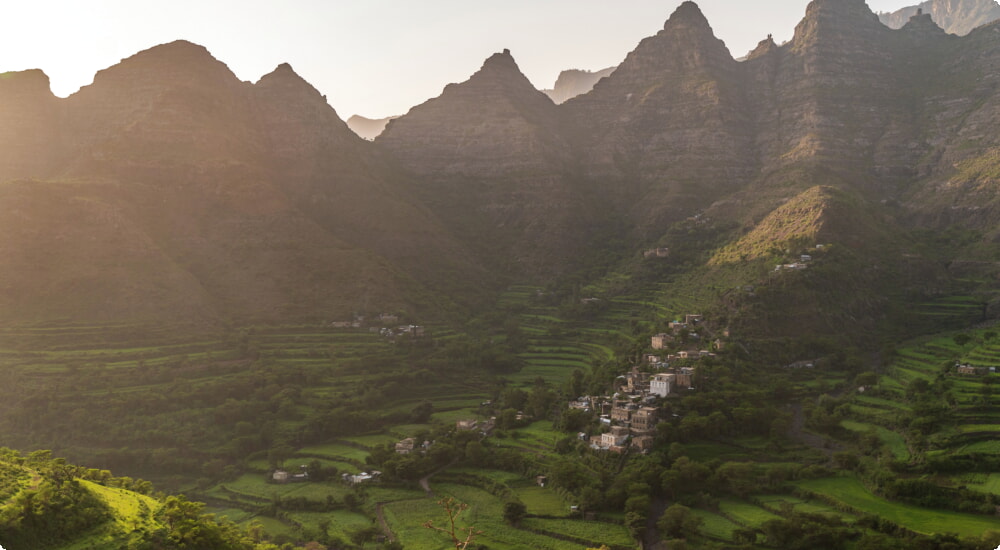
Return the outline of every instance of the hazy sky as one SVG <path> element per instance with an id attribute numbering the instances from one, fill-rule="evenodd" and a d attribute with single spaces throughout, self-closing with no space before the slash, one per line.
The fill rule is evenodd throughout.
<path id="1" fill-rule="evenodd" d="M 0 72 L 36 68 L 46 71 L 56 95 L 67 96 L 93 80 L 94 73 L 151 46 L 183 38 L 205 46 L 242 80 L 255 81 L 285 61 L 321 92 L 344 119 L 354 114 L 376 117 L 405 113 L 409 108 L 439 94 L 447 83 L 464 81 L 493 53 L 508 47 L 526 76 L 539 88 L 551 88 L 560 70 L 571 68 L 595 70 L 618 64 L 641 39 L 656 33 L 681 0 L 280 0 L 89 0 L 11 0 L 0 3 Z M 792 37 L 795 24 L 803 17 L 808 0 L 702 0 L 698 3 L 715 31 L 736 58 L 745 54 L 770 32 L 779 43 Z M 916 3 L 920 0 L 867 0 L 873 11 L 890 11 Z"/>

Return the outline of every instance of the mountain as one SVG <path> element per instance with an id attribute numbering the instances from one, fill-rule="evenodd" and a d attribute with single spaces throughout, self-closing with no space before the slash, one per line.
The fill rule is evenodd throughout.
<path id="1" fill-rule="evenodd" d="M 917 5 L 905 7 L 890 13 L 879 13 L 879 18 L 883 24 L 891 28 L 898 29 L 903 27 L 911 17 L 918 14 L 929 14 L 936 24 L 949 33 L 964 36 L 976 28 L 1000 19 L 1000 4 L 995 0 L 927 0 Z"/>
<path id="2" fill-rule="evenodd" d="M 597 71 L 591 71 L 574 69 L 562 71 L 559 75 L 552 90 L 542 90 L 555 104 L 560 104 L 572 98 L 590 91 L 593 87 L 600 79 L 610 75 L 615 70 L 615 66 Z"/>
<path id="3" fill-rule="evenodd" d="M 532 274 L 564 272 L 577 262 L 598 217 L 597 210 L 575 178 L 575 160 L 554 104 L 547 96 L 535 89 L 521 71 L 508 50 L 489 56 L 480 70 L 463 83 L 447 85 L 441 95 L 411 109 L 407 114 L 391 122 L 375 142 L 416 176 L 415 193 L 457 233 L 464 236 L 469 247 L 480 252 L 484 260 L 511 273 Z"/>
<path id="4" fill-rule="evenodd" d="M 392 308 L 454 311 L 479 304 L 500 284 L 513 281 L 554 282 L 629 274 L 638 251 L 654 245 L 679 250 L 672 273 L 714 277 L 701 269 L 726 271 L 726 284 L 755 282 L 765 264 L 782 258 L 757 252 L 789 249 L 780 220 L 796 217 L 788 203 L 806 201 L 809 212 L 823 212 L 822 234 L 801 236 L 851 244 L 851 266 L 881 265 L 869 283 L 879 290 L 901 260 L 935 283 L 902 277 L 899 299 L 921 299 L 950 292 L 989 292 L 970 283 L 987 279 L 994 265 L 989 246 L 1000 233 L 1000 205 L 995 197 L 1000 140 L 997 136 L 1000 35 L 991 24 L 960 37 L 945 33 L 927 12 L 912 16 L 901 29 L 890 29 L 860 0 L 813 0 L 786 45 L 765 38 L 742 62 L 734 59 L 695 3 L 683 2 L 655 35 L 642 40 L 621 65 L 586 92 L 558 105 L 526 79 L 508 50 L 491 55 L 476 73 L 393 121 L 372 143 L 356 136 L 314 88 L 283 64 L 256 83 L 241 82 L 203 47 L 181 41 L 151 48 L 97 74 L 93 83 L 67 99 L 54 98 L 41 71 L 5 74 L 0 88 L 0 202 L 6 214 L 0 221 L 0 321 L 8 323 L 59 319 L 84 321 L 209 322 L 341 317 L 354 311 Z M 722 258 L 744 258 L 758 266 L 736 275 Z M 960 233 L 963 246 L 942 247 L 940 235 Z M 879 238 L 859 237 L 858 227 L 876 232 Z M 938 270 L 941 265 L 962 266 L 962 273 Z"/>
<path id="5" fill-rule="evenodd" d="M 585 174 L 592 180 L 604 182 L 606 203 L 614 205 L 639 228 L 639 238 L 655 237 L 674 221 L 689 216 L 714 198 L 736 188 L 737 183 L 751 180 L 754 161 L 753 122 L 741 80 L 741 69 L 721 40 L 717 39 L 703 14 L 694 2 L 683 2 L 656 35 L 642 41 L 610 76 L 600 81 L 591 92 L 572 99 L 561 106 L 564 119 L 572 131 Z"/>
<path id="6" fill-rule="evenodd" d="M 443 227 L 401 188 L 395 170 L 366 143 L 352 133 L 316 91 L 284 65 L 255 84 L 241 82 L 203 47 L 182 41 L 154 47 L 97 74 L 94 83 L 62 101 L 45 89 L 46 79 L 38 71 L 8 75 L 0 89 L 4 97 L 0 141 L 13 144 L 0 159 L 0 200 L 7 215 L 2 218 L 0 320 L 6 322 L 60 319 L 81 322 L 213 323 L 229 319 L 341 318 L 366 308 L 409 308 L 433 295 L 428 287 L 451 279 L 482 281 L 482 274 Z"/>
<path id="7" fill-rule="evenodd" d="M 929 268 L 938 258 L 911 253 L 928 247 L 910 240 L 917 228 L 945 228 L 954 223 L 992 235 L 997 218 L 989 190 L 995 169 L 993 133 L 985 130 L 995 124 L 992 63 L 996 33 L 985 27 L 961 39 L 943 32 L 927 14 L 915 15 L 898 31 L 884 27 L 863 0 L 813 0 L 790 42 L 780 46 L 768 37 L 743 61 L 735 61 L 694 2 L 681 3 L 658 34 L 642 41 L 617 69 L 586 93 L 555 106 L 539 100 L 506 53 L 492 57 L 477 74 L 392 123 L 376 142 L 418 176 L 421 196 L 456 232 L 492 243 L 488 253 L 519 266 L 536 250 L 533 265 L 552 271 L 587 252 L 578 236 L 597 242 L 569 218 L 553 226 L 567 211 L 592 212 L 596 203 L 601 216 L 590 218 L 625 243 L 677 244 L 675 228 L 701 216 L 734 225 L 714 239 L 738 248 L 742 232 L 752 231 L 771 216 L 786 217 L 780 210 L 789 200 L 819 186 L 835 193 L 821 204 L 852 204 L 867 211 L 871 221 L 859 225 L 847 207 L 821 207 L 831 241 L 852 243 L 851 265 L 879 263 L 881 271 L 864 282 L 882 290 L 899 259 L 905 257 L 911 273 L 924 273 L 939 282 L 942 274 Z M 949 292 L 946 285 L 902 277 L 900 285 L 923 297 L 928 292 Z M 778 247 L 785 239 L 766 228 L 779 226 L 770 222 L 754 233 L 758 248 Z M 880 238 L 862 239 L 852 228 L 876 228 Z M 503 201 L 498 193 L 528 188 L 532 192 Z M 831 318 L 823 322 L 829 331 L 841 325 Z M 544 235 L 529 233 L 531 227 L 546 227 Z M 956 257 L 980 252 L 954 249 Z M 954 198 L 940 200 L 943 191 Z"/>
<path id="8" fill-rule="evenodd" d="M 372 119 L 358 115 L 353 115 L 346 121 L 351 130 L 359 136 L 368 140 L 374 140 L 385 128 L 390 121 L 398 117 L 396 116 L 378 119 Z"/>

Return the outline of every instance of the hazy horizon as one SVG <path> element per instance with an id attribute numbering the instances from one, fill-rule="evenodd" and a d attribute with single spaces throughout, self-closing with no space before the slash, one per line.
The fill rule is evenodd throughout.
<path id="1" fill-rule="evenodd" d="M 154 45 L 185 39 L 204 46 L 242 80 L 255 81 L 286 61 L 324 95 L 344 120 L 355 114 L 376 118 L 398 115 L 435 96 L 449 83 L 465 81 L 490 54 L 510 48 L 522 71 L 538 89 L 550 88 L 562 69 L 598 70 L 619 64 L 641 39 L 656 33 L 681 1 L 634 0 L 626 8 L 597 0 L 554 0 L 543 3 L 515 0 L 502 5 L 445 0 L 416 3 L 382 0 L 361 3 L 302 0 L 280 4 L 259 0 L 237 3 L 227 0 L 206 4 L 187 0 L 158 4 L 105 0 L 86 4 L 57 1 L 13 4 L 0 7 L 0 14 L 10 23 L 0 39 L 0 71 L 41 69 L 49 76 L 54 94 L 64 98 L 92 82 L 95 73 Z M 719 0 L 697 1 L 718 37 L 726 43 L 735 58 L 744 55 L 770 33 L 778 43 L 790 39 L 808 4 L 807 0 L 765 0 L 750 4 Z M 872 11 L 891 11 L 920 2 L 902 0 L 870 0 Z"/>

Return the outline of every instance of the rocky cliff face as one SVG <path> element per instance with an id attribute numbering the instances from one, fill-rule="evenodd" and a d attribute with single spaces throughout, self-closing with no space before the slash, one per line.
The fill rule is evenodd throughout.
<path id="1" fill-rule="evenodd" d="M 928 0 L 914 6 L 909 6 L 890 13 L 880 13 L 879 18 L 882 23 L 891 28 L 898 29 L 906 25 L 912 17 L 920 12 L 929 15 L 935 23 L 948 33 L 964 36 L 975 28 L 1000 19 L 1000 5 L 994 0 Z"/>

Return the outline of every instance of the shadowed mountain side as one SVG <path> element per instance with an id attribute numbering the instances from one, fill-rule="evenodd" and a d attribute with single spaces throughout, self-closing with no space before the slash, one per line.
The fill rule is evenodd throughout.
<path id="1" fill-rule="evenodd" d="M 267 136 L 267 167 L 272 177 L 301 210 L 309 214 L 315 222 L 346 242 L 377 253 L 420 282 L 460 302 L 477 299 L 482 292 L 488 275 L 431 211 L 423 206 L 412 191 L 408 179 L 391 159 L 386 157 L 370 144 L 354 134 L 314 88 L 292 71 L 287 64 L 259 80 L 254 90 L 259 114 Z"/>
<path id="2" fill-rule="evenodd" d="M 704 206 L 706 199 L 733 189 L 754 177 L 754 129 L 740 81 L 740 68 L 723 43 L 715 37 L 699 8 L 692 2 L 685 2 L 674 12 L 658 35 L 643 40 L 611 75 L 601 80 L 591 92 L 577 97 L 560 106 L 567 125 L 573 125 L 586 176 L 605 185 L 607 202 L 621 208 L 639 229 L 639 236 L 655 236 L 671 223 Z"/>
<path id="3" fill-rule="evenodd" d="M 98 74 L 93 85 L 58 103 L 53 119 L 60 139 L 18 142 L 31 149 L 18 158 L 47 158 L 48 183 L 10 180 L 27 169 L 12 162 L 3 164 L 3 201 L 13 201 L 8 211 L 20 213 L 20 225 L 0 235 L 0 248 L 8 252 L 0 285 L 10 306 L 4 320 L 37 320 L 56 317 L 80 322 L 184 319 L 195 322 L 213 319 L 270 320 L 345 317 L 353 311 L 433 307 L 440 314 L 457 302 L 475 301 L 483 293 L 483 273 L 437 220 L 402 190 L 399 172 L 345 126 L 317 92 L 284 65 L 256 85 L 240 82 L 202 47 L 177 41 L 142 52 Z M 49 243 L 43 258 L 32 251 L 35 241 Z M 0 129 L 0 140 L 7 139 L 16 128 Z M 449 293 L 434 296 L 427 285 Z"/>
<path id="4" fill-rule="evenodd" d="M 512 273 L 549 274 L 570 269 L 586 246 L 588 233 L 595 228 L 596 211 L 584 187 L 577 185 L 571 148 L 564 139 L 554 103 L 534 88 L 523 75 L 507 50 L 487 58 L 482 68 L 466 82 L 448 85 L 440 96 L 416 107 L 399 119 L 393 120 L 375 142 L 420 178 L 415 192 L 459 234 L 465 236 L 470 247 L 481 252 L 490 263 Z"/>
<path id="5" fill-rule="evenodd" d="M 44 177 L 49 175 L 62 154 L 59 144 L 59 118 L 60 100 L 51 93 L 48 77 L 40 70 L 0 73 L 0 181 L 13 178 Z"/>
<path id="6" fill-rule="evenodd" d="M 231 318 L 266 321 L 344 314 L 363 308 L 365 300 L 388 307 L 405 305 L 404 293 L 414 290 L 391 267 L 368 253 L 337 240 L 299 213 L 289 209 L 285 200 L 263 184 L 242 200 L 202 192 L 179 194 L 139 184 L 76 183 L 70 184 L 30 182 L 0 185 L 0 204 L 8 214 L 1 221 L 2 322 L 36 322 L 59 319 L 81 322 L 151 322 L 203 324 Z M 267 212 L 259 205 L 268 202 Z"/>

